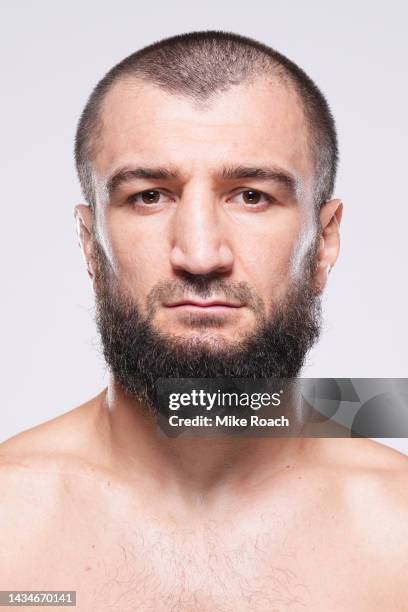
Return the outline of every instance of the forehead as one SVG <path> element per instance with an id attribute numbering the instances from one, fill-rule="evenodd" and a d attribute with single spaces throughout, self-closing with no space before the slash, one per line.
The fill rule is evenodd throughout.
<path id="1" fill-rule="evenodd" d="M 215 170 L 221 165 L 263 165 L 273 163 L 288 171 L 306 187 L 310 186 L 313 171 L 307 124 L 297 96 L 292 87 L 277 79 L 273 81 L 261 77 L 251 82 L 231 87 L 224 92 L 216 94 L 204 103 L 199 103 L 184 95 L 170 93 L 149 82 L 133 79 L 122 80 L 114 84 L 105 97 L 100 114 L 101 123 L 93 166 L 98 178 L 106 178 L 119 168 L 133 164 L 168 165 L 179 168 L 181 173 L 204 173 Z"/>

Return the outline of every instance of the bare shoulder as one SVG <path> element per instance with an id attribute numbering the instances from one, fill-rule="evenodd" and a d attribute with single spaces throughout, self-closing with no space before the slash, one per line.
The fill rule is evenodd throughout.
<path id="1" fill-rule="evenodd" d="M 18 457 L 38 455 L 42 453 L 51 456 L 61 451 L 70 452 L 77 454 L 89 443 L 89 437 L 95 426 L 95 421 L 97 417 L 97 407 L 102 393 L 87 402 L 67 412 L 45 422 L 17 434 L 0 444 L 0 466 Z"/>
<path id="2" fill-rule="evenodd" d="M 367 487 L 371 490 L 372 495 L 377 494 L 378 502 L 383 498 L 384 503 L 392 503 L 405 505 L 408 511 L 408 456 L 386 445 L 370 439 L 355 438 L 351 439 L 342 438 L 323 440 L 321 455 L 323 464 L 328 466 L 331 471 L 336 472 L 345 484 L 347 490 L 351 492 L 356 488 L 356 496 L 362 500 Z"/>
<path id="3" fill-rule="evenodd" d="M 389 609 L 402 610 L 401 603 L 408 601 L 408 585 L 406 579 L 408 568 L 408 458 L 396 450 L 373 440 L 357 438 L 320 439 L 314 447 L 314 461 L 308 469 L 309 474 L 313 469 L 315 480 L 311 479 L 316 490 L 321 491 L 315 511 L 318 518 L 318 533 L 327 536 L 340 569 L 342 563 L 356 569 L 355 580 L 365 581 L 374 592 L 382 591 L 385 600 L 390 602 Z"/>
<path id="4" fill-rule="evenodd" d="M 50 463 L 58 461 L 60 456 L 66 464 L 70 457 L 74 460 L 92 461 L 97 455 L 99 450 L 98 443 L 98 431 L 102 414 L 101 407 L 105 394 L 105 390 L 88 401 L 52 419 L 17 434 L 0 444 L 0 472 L 8 471 L 13 467 L 22 467 L 28 464 L 46 462 Z"/>
<path id="5" fill-rule="evenodd" d="M 356 438 L 352 439 L 325 440 L 326 453 L 329 463 L 329 473 L 332 480 L 331 491 L 338 491 L 339 496 L 334 495 L 334 499 L 341 500 L 341 506 L 344 510 L 344 519 L 349 526 L 350 538 L 353 533 L 359 547 L 366 550 L 367 554 L 382 558 L 406 573 L 408 566 L 408 457 L 396 450 L 373 440 Z"/>
<path id="6" fill-rule="evenodd" d="M 16 541 L 21 543 L 26 549 L 30 548 L 29 542 L 38 542 L 44 535 L 61 531 L 61 525 L 69 519 L 68 507 L 72 510 L 73 502 L 86 509 L 86 499 L 97 499 L 97 494 L 105 492 L 105 483 L 109 481 L 109 471 L 97 462 L 98 452 L 95 448 L 95 412 L 92 400 L 87 403 L 45 423 L 22 432 L 0 444 L 0 535 L 3 543 L 9 543 L 13 551 L 19 551 Z M 4 560 L 0 550 L 0 569 Z M 92 503 L 87 505 L 92 512 Z"/>
<path id="7" fill-rule="evenodd" d="M 21 504 L 24 499 L 36 500 L 44 506 L 47 500 L 53 501 L 69 478 L 92 471 L 93 459 L 98 455 L 95 446 L 96 409 L 97 396 L 88 402 L 51 420 L 17 434 L 0 444 L 0 490 L 8 494 L 0 496 L 0 516 L 8 507 L 12 509 L 17 504 Z"/>
<path id="8" fill-rule="evenodd" d="M 408 456 L 389 446 L 374 440 L 365 438 L 341 438 L 337 439 L 324 440 L 324 444 L 323 449 L 329 462 L 339 467 L 350 471 L 363 472 L 376 476 L 380 479 L 392 476 L 396 478 L 400 477 L 405 478 L 408 474 Z"/>

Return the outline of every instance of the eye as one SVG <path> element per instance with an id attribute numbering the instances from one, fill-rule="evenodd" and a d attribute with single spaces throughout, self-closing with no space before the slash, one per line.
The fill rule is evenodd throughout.
<path id="1" fill-rule="evenodd" d="M 169 195 L 159 190 L 151 189 L 149 190 L 145 190 L 132 195 L 128 199 L 129 202 L 139 204 L 147 207 L 165 203 L 172 200 Z"/>
<path id="2" fill-rule="evenodd" d="M 274 201 L 274 198 L 263 192 L 257 190 L 251 189 L 246 189 L 234 195 L 231 199 L 236 201 L 244 205 L 249 208 L 262 208 L 267 207 L 270 203 Z"/>

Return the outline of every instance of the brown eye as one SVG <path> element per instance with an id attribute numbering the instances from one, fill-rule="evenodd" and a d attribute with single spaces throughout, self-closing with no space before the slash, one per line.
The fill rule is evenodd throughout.
<path id="1" fill-rule="evenodd" d="M 257 191 L 251 190 L 247 190 L 243 192 L 242 193 L 243 199 L 246 204 L 251 204 L 255 205 L 259 203 L 261 199 L 261 193 Z"/>
<path id="2" fill-rule="evenodd" d="M 258 190 L 252 189 L 242 189 L 237 193 L 228 199 L 227 202 L 235 203 L 241 205 L 244 209 L 248 210 L 257 211 L 262 211 L 267 209 L 271 205 L 275 202 L 275 199 L 270 195 Z"/>
<path id="3" fill-rule="evenodd" d="M 159 202 L 160 198 L 160 192 L 156 190 L 148 190 L 141 193 L 141 197 L 142 201 L 146 204 L 154 204 Z"/>

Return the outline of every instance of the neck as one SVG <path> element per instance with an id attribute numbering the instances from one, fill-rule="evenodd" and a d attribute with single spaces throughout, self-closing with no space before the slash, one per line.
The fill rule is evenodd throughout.
<path id="1" fill-rule="evenodd" d="M 242 487 L 251 487 L 266 479 L 279 476 L 289 467 L 293 467 L 306 452 L 307 440 L 300 438 L 254 437 L 238 438 L 234 436 L 168 438 L 159 432 L 154 415 L 148 412 L 140 402 L 125 395 L 115 380 L 111 376 L 107 389 L 99 396 L 98 415 L 98 428 L 109 442 L 106 446 L 109 450 L 109 461 L 125 479 L 134 480 L 175 494 L 191 503 L 194 498 L 202 500 L 216 497 L 220 491 L 242 494 Z"/>

